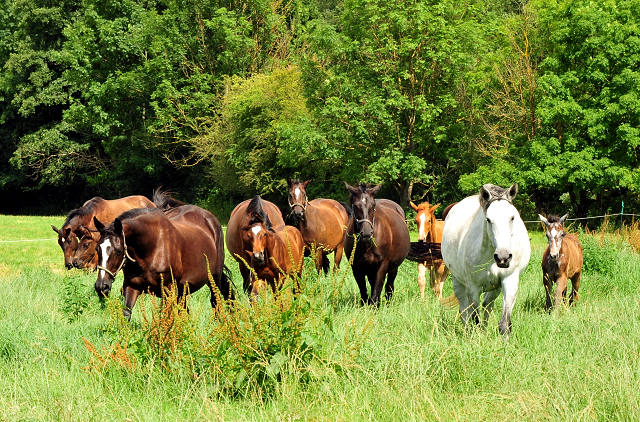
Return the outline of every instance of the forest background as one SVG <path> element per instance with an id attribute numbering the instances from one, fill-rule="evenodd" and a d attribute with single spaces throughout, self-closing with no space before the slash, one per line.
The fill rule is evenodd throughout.
<path id="1" fill-rule="evenodd" d="M 384 183 L 381 194 L 406 206 L 409 200 L 450 203 L 478 190 L 481 183 L 520 184 L 519 207 L 526 214 L 569 211 L 575 217 L 620 212 L 623 200 L 627 210 L 640 210 L 640 173 L 638 153 L 640 142 L 640 0 L 444 0 L 422 1 L 400 0 L 0 0 L 0 213 L 61 214 L 96 195 L 111 199 L 137 193 L 148 196 L 160 185 L 177 193 L 180 199 L 207 207 L 224 221 L 235 204 L 257 193 L 285 205 L 286 177 L 310 179 L 309 197 L 347 198 L 342 181 Z"/>

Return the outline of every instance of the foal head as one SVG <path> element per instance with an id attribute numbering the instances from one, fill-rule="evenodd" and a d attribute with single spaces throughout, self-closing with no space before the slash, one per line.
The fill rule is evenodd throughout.
<path id="1" fill-rule="evenodd" d="M 254 267 L 260 267 L 266 265 L 267 261 L 267 244 L 268 236 L 274 232 L 271 222 L 267 214 L 262 207 L 262 201 L 259 196 L 255 196 L 248 205 L 246 211 L 249 218 L 248 222 L 242 229 L 242 234 L 245 250 L 251 257 L 251 265 Z"/>
<path id="2" fill-rule="evenodd" d="M 431 233 L 431 229 L 433 225 L 435 225 L 436 218 L 435 217 L 434 212 L 440 205 L 439 203 L 431 208 L 429 203 L 425 202 L 417 206 L 412 202 L 410 202 L 411 207 L 417 212 L 416 216 L 416 220 L 418 228 L 418 240 L 423 241 L 427 240 L 427 236 Z M 434 242 L 434 239 L 429 239 L 433 242 Z"/>
<path id="3" fill-rule="evenodd" d="M 367 184 L 362 183 L 357 186 L 351 186 L 345 182 L 346 189 L 351 193 L 350 202 L 356 226 L 355 227 L 356 233 L 360 233 L 360 241 L 369 242 L 373 236 L 375 212 L 376 207 L 374 195 L 380 190 L 382 184 L 372 187 Z"/>
<path id="4" fill-rule="evenodd" d="M 304 219 L 306 208 L 308 203 L 308 199 L 306 193 L 306 187 L 312 180 L 308 180 L 302 183 L 299 179 L 294 179 L 294 180 L 287 178 L 287 183 L 289 187 L 288 202 L 293 216 L 297 219 Z"/>
<path id="5" fill-rule="evenodd" d="M 100 234 L 100 238 L 97 244 L 96 248 L 98 255 L 98 276 L 95 285 L 95 289 L 99 296 L 108 296 L 117 272 L 123 267 L 125 261 L 126 249 L 122 223 L 118 218 L 111 224 L 106 226 L 94 217 L 94 223 Z"/>
<path id="6" fill-rule="evenodd" d="M 72 260 L 73 266 L 77 268 L 84 268 L 95 259 L 97 241 L 94 236 L 98 237 L 99 235 L 97 231 L 80 226 L 78 230 L 82 235 L 78 243 L 77 250 Z"/>
<path id="7" fill-rule="evenodd" d="M 57 229 L 56 227 L 52 225 L 52 229 L 58 234 L 58 243 L 63 251 L 65 260 L 65 267 L 70 270 L 73 266 L 72 259 L 78 248 L 78 239 L 75 233 L 71 229 L 71 227 L 63 225 L 61 229 Z"/>
<path id="8" fill-rule="evenodd" d="M 520 218 L 517 209 L 511 204 L 517 193 L 518 188 L 515 182 L 511 187 L 507 189 L 491 184 L 486 184 L 482 186 L 479 196 L 480 204 L 485 212 L 485 225 L 486 231 L 495 249 L 494 255 L 494 259 L 498 267 L 503 268 L 509 268 L 512 257 L 511 242 L 514 231 L 514 219 Z"/>
<path id="9" fill-rule="evenodd" d="M 560 250 L 562 246 L 562 241 L 566 234 L 563 226 L 568 216 L 568 213 L 561 217 L 554 215 L 549 215 L 547 219 L 541 215 L 539 215 L 540 220 L 546 225 L 546 235 L 548 240 L 549 250 L 549 258 L 553 261 L 557 261 L 560 256 Z"/>

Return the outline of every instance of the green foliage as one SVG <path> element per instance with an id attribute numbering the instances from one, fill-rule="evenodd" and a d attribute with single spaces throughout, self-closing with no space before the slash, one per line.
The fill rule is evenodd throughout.
<path id="1" fill-rule="evenodd" d="M 593 273 L 597 273 L 606 276 L 611 276 L 617 267 L 618 257 L 620 254 L 620 249 L 618 245 L 607 236 L 595 236 L 592 234 L 586 234 L 581 231 L 579 238 L 583 251 L 583 271 Z"/>
<path id="2" fill-rule="evenodd" d="M 66 275 L 63 284 L 61 292 L 61 311 L 66 315 L 68 322 L 73 322 L 79 319 L 87 308 L 89 304 L 89 295 L 93 293 L 93 289 L 90 290 L 84 285 L 81 277 L 70 275 Z"/>

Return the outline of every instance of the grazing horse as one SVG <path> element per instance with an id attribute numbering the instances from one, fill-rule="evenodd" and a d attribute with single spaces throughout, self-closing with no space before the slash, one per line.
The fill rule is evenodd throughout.
<path id="1" fill-rule="evenodd" d="M 511 315 L 516 297 L 520 276 L 527 266 L 530 258 L 530 245 L 527 230 L 517 210 L 511 203 L 517 194 L 517 183 L 506 189 L 490 184 L 485 184 L 480 190 L 479 194 L 465 198 L 451 209 L 445 221 L 441 249 L 443 258 L 452 275 L 453 290 L 459 302 L 462 319 L 466 326 L 470 318 L 479 323 L 478 307 L 480 303 L 480 295 L 484 293 L 483 306 L 485 323 L 491 311 L 494 301 L 502 289 L 503 296 L 502 315 L 499 324 L 499 331 L 508 339 L 511 329 Z"/>
<path id="2" fill-rule="evenodd" d="M 540 220 L 545 224 L 548 244 L 544 252 L 542 262 L 543 280 L 546 296 L 546 309 L 550 310 L 553 306 L 558 307 L 566 295 L 568 282 L 571 278 L 572 288 L 569 301 L 569 305 L 577 301 L 583 262 L 583 253 L 581 245 L 576 235 L 565 232 L 564 227 L 568 214 L 563 216 L 551 215 L 546 218 L 539 214 Z M 554 283 L 557 283 L 553 304 L 551 297 Z"/>
<path id="3" fill-rule="evenodd" d="M 222 228 L 218 220 L 210 212 L 193 205 L 186 205 L 163 212 L 157 208 L 134 209 L 121 214 L 110 224 L 105 226 L 94 216 L 94 223 L 100 234 L 98 245 L 99 264 L 95 290 L 101 296 L 108 296 L 117 272 L 122 269 L 124 280 L 121 292 L 125 298 L 123 313 L 128 320 L 139 295 L 145 291 L 161 298 L 164 288 L 170 288 L 174 281 L 178 291 L 178 297 L 182 297 L 187 291 L 193 293 L 208 283 L 211 291 L 211 305 L 216 306 L 216 294 L 213 287 L 209 282 L 209 273 L 213 278 L 219 291 L 225 300 L 233 297 L 227 269 L 224 265 L 224 245 Z"/>
<path id="4" fill-rule="evenodd" d="M 249 249 L 249 233 L 243 230 L 248 227 L 254 217 L 254 213 L 263 213 L 267 215 L 273 230 L 286 226 L 285 225 L 282 215 L 278 207 L 274 204 L 261 198 L 260 196 L 256 196 L 250 200 L 246 200 L 236 206 L 232 212 L 228 223 L 225 238 L 228 251 L 234 259 L 238 262 L 240 271 L 243 278 L 243 288 L 246 294 L 250 294 L 253 289 L 253 276 L 250 269 L 246 264 L 250 264 L 253 256 L 252 249 Z"/>
<path id="5" fill-rule="evenodd" d="M 385 199 L 375 199 L 373 195 L 379 191 L 381 185 L 372 187 L 367 184 L 361 184 L 357 186 L 351 186 L 345 182 L 345 186 L 350 193 L 350 205 L 353 211 L 348 224 L 344 240 L 345 251 L 349 259 L 353 255 L 352 270 L 360 291 L 362 304 L 372 304 L 379 306 L 380 298 L 386 276 L 385 295 L 387 300 L 391 299 L 398 268 L 407 256 L 410 248 L 410 238 L 403 209 L 393 201 Z M 369 297 L 366 284 L 367 278 L 371 287 L 371 296 Z"/>
<path id="6" fill-rule="evenodd" d="M 92 236 L 97 235 L 93 221 L 93 217 L 97 217 L 101 221 L 111 222 L 120 214 L 125 211 L 136 208 L 153 208 L 157 206 L 144 196 L 136 195 L 113 200 L 106 200 L 99 197 L 95 197 L 85 202 L 82 207 L 73 210 L 68 213 L 66 220 L 61 229 L 57 229 L 53 224 L 52 228 L 58 235 L 58 242 L 64 253 L 65 265 L 69 270 L 73 267 L 80 268 L 88 268 L 95 270 L 97 263 L 97 255 L 95 251 L 96 237 L 95 241 Z M 79 240 L 86 235 L 91 239 L 79 246 Z"/>
<path id="7" fill-rule="evenodd" d="M 270 286 L 275 293 L 281 286 L 280 280 L 282 276 L 293 275 L 301 276 L 303 267 L 304 251 L 305 243 L 302 235 L 296 227 L 286 225 L 274 228 L 267 213 L 260 208 L 260 201 L 250 202 L 246 213 L 251 216 L 248 224 L 241 229 L 243 242 L 246 251 L 251 253 L 251 260 L 248 262 L 256 279 L 252 284 L 252 296 L 258 296 L 264 281 Z"/>
<path id="8" fill-rule="evenodd" d="M 335 252 L 334 261 L 334 270 L 338 269 L 342 258 L 344 233 L 349 220 L 349 215 L 346 208 L 337 201 L 330 199 L 314 199 L 309 202 L 306 193 L 306 188 L 310 181 L 302 182 L 298 180 L 292 180 L 288 178 L 287 182 L 289 187 L 288 202 L 293 216 L 297 221 L 297 226 L 303 237 L 308 251 L 315 251 L 315 262 L 317 270 L 323 269 L 326 275 L 329 270 L 329 261 L 327 257 L 331 252 Z"/>
<path id="9" fill-rule="evenodd" d="M 418 228 L 418 242 L 441 243 L 444 225 L 444 221 L 440 221 L 436 219 L 434 212 L 441 204 L 431 207 L 427 201 L 418 206 L 410 202 L 411 207 L 417 212 L 416 216 L 416 220 Z M 426 268 L 429 267 L 430 279 L 430 285 L 435 295 L 439 300 L 442 296 L 442 288 L 448 274 L 448 270 L 442 259 L 432 259 L 430 263 L 424 262 L 418 262 L 418 281 L 421 297 L 424 298 L 424 292 L 426 284 Z"/>

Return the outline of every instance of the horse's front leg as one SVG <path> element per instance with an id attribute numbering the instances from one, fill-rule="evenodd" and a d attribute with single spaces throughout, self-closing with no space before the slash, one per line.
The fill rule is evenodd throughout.
<path id="1" fill-rule="evenodd" d="M 334 255 L 334 265 L 333 272 L 334 274 L 338 271 L 340 267 L 340 263 L 342 259 L 343 253 L 343 244 L 341 243 L 336 247 Z"/>
<path id="2" fill-rule="evenodd" d="M 371 273 L 370 277 L 370 281 L 372 288 L 371 302 L 379 307 L 380 303 L 381 294 L 382 290 L 388 270 L 388 263 L 389 262 L 385 261 L 378 267 L 377 271 Z M 371 278 L 373 278 L 373 283 L 371 279 Z"/>
<path id="3" fill-rule="evenodd" d="M 570 305 L 577 301 L 578 299 L 578 291 L 580 284 L 581 272 L 577 272 L 572 278 L 572 289 L 570 297 L 569 302 Z"/>
<path id="4" fill-rule="evenodd" d="M 388 303 L 391 299 L 394 291 L 394 284 L 397 274 L 398 270 L 398 266 L 394 268 L 389 270 L 387 274 L 387 279 L 385 287 L 385 297 Z"/>
<path id="5" fill-rule="evenodd" d="M 418 263 L 418 284 L 421 296 L 424 300 L 424 292 L 426 285 L 426 267 L 424 263 Z"/>
<path id="6" fill-rule="evenodd" d="M 509 339 L 511 328 L 511 321 L 510 317 L 514 306 L 518 288 L 519 278 L 519 273 L 517 272 L 507 277 L 502 280 L 503 300 L 502 316 L 499 323 L 499 333 L 505 336 L 505 341 Z"/>
<path id="7" fill-rule="evenodd" d="M 472 283 L 465 285 L 456 278 L 452 276 L 452 283 L 454 292 L 459 304 L 459 313 L 466 328 L 470 319 L 473 319 L 476 323 L 478 322 L 477 309 L 479 302 L 479 298 L 480 292 L 479 288 Z"/>
<path id="8" fill-rule="evenodd" d="M 130 320 L 132 312 L 133 307 L 134 307 L 138 297 L 142 293 L 136 289 L 129 285 L 125 285 L 122 289 L 122 293 L 125 299 L 124 301 L 123 314 L 126 319 Z"/>
<path id="9" fill-rule="evenodd" d="M 554 296 L 554 304 L 555 308 L 559 308 L 563 301 L 566 291 L 568 283 L 568 279 L 566 274 L 562 274 L 557 278 L 556 290 Z"/>
<path id="10" fill-rule="evenodd" d="M 548 312 L 549 311 L 551 310 L 553 305 L 552 301 L 551 294 L 553 287 L 553 281 L 550 274 L 546 272 L 543 272 L 543 285 L 545 290 L 546 300 L 545 308 Z"/>
<path id="11" fill-rule="evenodd" d="M 492 311 L 495 300 L 500 293 L 500 289 L 495 289 L 485 293 L 482 304 L 483 310 L 483 318 L 482 322 L 485 327 Z"/>
<path id="12" fill-rule="evenodd" d="M 361 305 L 368 304 L 369 298 L 366 282 L 366 273 L 362 270 L 353 265 L 352 269 L 354 277 L 359 289 L 361 298 Z"/>

